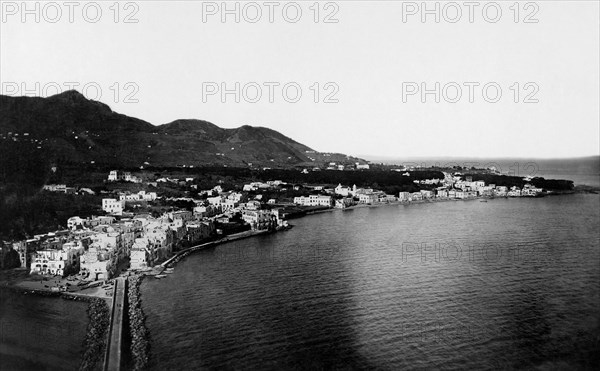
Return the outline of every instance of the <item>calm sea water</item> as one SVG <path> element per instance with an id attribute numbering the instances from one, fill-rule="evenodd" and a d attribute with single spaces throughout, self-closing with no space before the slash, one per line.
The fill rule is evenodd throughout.
<path id="1" fill-rule="evenodd" d="M 83 353 L 83 342 L 85 337 L 88 318 L 86 311 L 88 303 L 16 293 L 5 288 L 0 288 L 0 370 L 77 370 Z"/>
<path id="2" fill-rule="evenodd" d="M 164 279 L 146 279 L 142 285 L 143 307 L 151 337 L 151 368 L 155 370 L 176 369 L 489 369 L 583 367 L 598 353 L 600 306 L 600 199 L 598 195 L 571 195 L 532 199 L 495 199 L 488 202 L 462 201 L 367 208 L 319 214 L 292 221 L 296 227 L 287 232 L 230 243 L 194 254 L 179 263 L 173 274 Z"/>
<path id="3" fill-rule="evenodd" d="M 497 170 L 506 175 L 543 177 L 547 179 L 565 179 L 572 180 L 575 185 L 586 185 L 600 187 L 600 156 L 591 156 L 589 157 L 562 159 L 509 158 L 463 158 L 459 157 L 447 158 L 374 158 L 367 157 L 368 159 L 378 162 L 409 166 L 422 166 L 427 167 L 435 165 L 439 166 L 486 167 L 494 166 Z"/>

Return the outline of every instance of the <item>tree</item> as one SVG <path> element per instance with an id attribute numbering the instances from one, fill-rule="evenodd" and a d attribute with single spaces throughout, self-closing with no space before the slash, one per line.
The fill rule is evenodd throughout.
<path id="1" fill-rule="evenodd" d="M 3 262 L 2 263 L 3 269 L 10 269 L 19 267 L 21 263 L 20 258 L 18 252 L 12 249 L 10 249 L 4 256 Z"/>

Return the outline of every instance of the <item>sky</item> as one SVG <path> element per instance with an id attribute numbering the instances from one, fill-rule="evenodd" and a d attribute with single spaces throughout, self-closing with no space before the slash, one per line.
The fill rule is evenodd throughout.
<path id="1" fill-rule="evenodd" d="M 89 98 L 103 101 L 116 111 L 159 125 L 183 118 L 203 119 L 227 128 L 248 125 L 270 127 L 318 151 L 363 155 L 399 157 L 431 156 L 559 158 L 600 155 L 599 71 L 600 15 L 599 1 L 524 1 L 470 2 L 444 2 L 376 1 L 217 2 L 187 1 L 139 1 L 53 2 L 1 0 L 0 31 L 0 78 L 2 94 L 48 96 L 74 87 Z"/>

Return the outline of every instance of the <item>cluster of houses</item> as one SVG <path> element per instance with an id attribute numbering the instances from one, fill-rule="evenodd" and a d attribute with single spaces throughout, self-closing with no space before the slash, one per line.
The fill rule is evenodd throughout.
<path id="1" fill-rule="evenodd" d="M 113 182 L 120 181 L 136 183 L 142 183 L 142 179 L 139 177 L 133 175 L 129 172 L 117 170 L 111 170 L 108 176 L 108 181 Z"/>
<path id="2" fill-rule="evenodd" d="M 445 179 L 437 179 L 415 180 L 414 183 L 434 186 L 440 185 L 431 189 L 414 192 L 399 192 L 398 196 L 385 194 L 384 192 L 368 188 L 345 187 L 340 184 L 332 189 L 320 189 L 324 194 L 316 194 L 294 198 L 294 203 L 303 206 L 322 206 L 340 208 L 344 208 L 358 204 L 367 204 L 386 203 L 398 201 L 402 202 L 417 201 L 434 198 L 449 199 L 466 199 L 480 197 L 535 197 L 542 193 L 543 189 L 526 183 L 523 188 L 515 187 L 497 186 L 493 184 L 486 185 L 484 181 L 473 181 L 468 175 L 464 181 L 460 176 L 445 173 Z M 334 195 L 339 195 L 335 199 Z"/>
<path id="3" fill-rule="evenodd" d="M 102 210 L 110 214 L 118 215 L 122 215 L 124 210 L 127 203 L 134 202 L 146 201 L 150 202 L 157 199 L 157 192 L 147 192 L 142 190 L 137 193 L 119 193 L 117 198 L 102 198 Z"/>
<path id="4" fill-rule="evenodd" d="M 344 208 L 359 204 L 387 203 L 397 201 L 395 196 L 386 194 L 385 192 L 368 188 L 357 188 L 355 184 L 353 187 L 345 187 L 340 184 L 336 187 L 332 189 L 320 187 L 312 187 L 314 189 L 330 195 L 317 194 L 295 197 L 293 201 L 295 205 L 306 206 L 320 206 L 340 208 Z M 337 195 L 336 199 L 332 195 Z"/>
<path id="5" fill-rule="evenodd" d="M 265 209 L 261 193 L 250 200 L 247 196 L 249 192 L 273 189 L 287 189 L 288 185 L 281 181 L 254 182 L 243 185 L 243 192 L 229 191 L 225 192 L 221 186 L 199 192 L 205 199 L 185 198 L 196 203 L 191 211 L 183 210 L 171 211 L 157 217 L 146 214 L 125 213 L 124 209 L 127 203 L 144 201 L 151 202 L 158 198 L 156 192 L 118 193 L 116 197 L 102 199 L 102 209 L 109 215 L 86 218 L 72 217 L 67 221 L 67 229 L 36 236 L 30 239 L 9 243 L 3 243 L 2 250 L 11 249 L 18 253 L 21 268 L 27 268 L 30 272 L 63 276 L 77 274 L 83 279 L 92 281 L 112 278 L 129 260 L 129 269 L 142 269 L 151 267 L 170 256 L 175 246 L 181 246 L 183 241 L 193 244 L 220 234 L 226 234 L 223 228 L 234 225 L 253 230 L 271 230 L 287 227 L 284 210 L 276 205 L 269 205 Z M 346 208 L 358 204 L 368 204 L 415 201 L 434 198 L 465 199 L 479 197 L 518 197 L 539 195 L 544 190 L 527 183 L 523 188 L 487 185 L 482 181 L 474 181 L 468 176 L 463 180 L 460 174 L 444 173 L 444 179 L 415 180 L 415 183 L 428 185 L 430 189 L 413 192 L 400 192 L 397 196 L 369 188 L 347 187 L 340 184 L 336 187 L 289 185 L 295 190 L 308 189 L 311 194 L 293 198 L 293 204 L 308 207 Z M 133 177 L 126 172 L 110 171 L 109 180 L 137 182 L 139 178 Z M 67 192 L 65 185 L 46 185 L 45 190 L 56 192 Z M 265 204 L 274 204 L 276 200 L 270 199 Z M 163 181 L 180 181 L 169 179 Z"/>
<path id="6" fill-rule="evenodd" d="M 202 218 L 213 218 L 220 223 L 227 223 L 232 220 L 241 219 L 246 224 L 250 226 L 252 230 L 262 230 L 279 228 L 287 226 L 287 222 L 283 220 L 283 214 L 282 209 L 273 207 L 269 209 L 263 209 L 262 195 L 257 195 L 255 199 L 242 202 L 245 195 L 240 192 L 231 191 L 227 192 L 223 191 L 222 187 L 218 185 L 212 189 L 199 193 L 207 196 L 206 201 L 193 200 L 196 204 L 193 210 L 195 216 Z M 252 183 L 243 186 L 246 191 L 269 188 L 285 184 L 280 181 L 270 181 L 267 183 Z M 274 204 L 275 200 L 271 199 L 266 203 Z"/>
<path id="7" fill-rule="evenodd" d="M 68 229 L 35 236 L 29 239 L 12 243 L 12 249 L 18 252 L 21 267 L 29 269 L 30 273 L 46 274 L 63 276 L 77 274 L 83 279 L 91 281 L 109 279 L 115 275 L 129 257 L 131 269 L 142 269 L 153 266 L 157 262 L 170 256 L 176 241 L 186 239 L 197 241 L 212 235 L 215 230 L 215 224 L 209 220 L 194 221 L 186 224 L 186 219 L 191 220 L 191 212 L 172 212 L 157 218 L 147 215 L 137 215 L 131 218 L 118 219 L 113 216 L 97 216 L 85 219 L 74 217 L 70 218 L 67 223 Z"/>
<path id="8" fill-rule="evenodd" d="M 182 210 L 168 212 L 159 217 L 143 214 L 124 213 L 123 208 L 127 202 L 156 200 L 157 196 L 155 192 L 121 193 L 118 198 L 102 199 L 102 209 L 111 215 L 90 217 L 85 219 L 75 216 L 68 219 L 67 229 L 36 236 L 30 239 L 9 243 L 1 247 L 14 250 L 18 253 L 21 267 L 26 268 L 32 273 L 64 276 L 76 274 L 82 279 L 92 281 L 110 279 L 128 264 L 130 269 L 145 269 L 153 266 L 172 255 L 174 247 L 180 242 L 184 241 L 193 244 L 223 233 L 219 226 L 230 223 L 254 230 L 267 230 L 287 227 L 287 222 L 283 220 L 281 209 L 262 209 L 262 203 L 256 199 L 241 203 L 242 194 L 237 192 L 223 192 L 222 187 L 218 186 L 210 190 L 211 196 L 204 200 L 194 200 L 197 204 L 192 211 Z"/>
<path id="9" fill-rule="evenodd" d="M 93 195 L 96 193 L 89 188 L 79 187 L 81 188 L 70 187 L 65 184 L 49 184 L 45 185 L 41 188 L 45 191 L 52 192 L 68 194 L 86 194 Z"/>
<path id="10" fill-rule="evenodd" d="M 370 166 L 369 164 L 361 164 L 357 162 L 353 165 L 343 164 L 339 164 L 335 162 L 331 162 L 327 164 L 326 170 L 337 170 L 341 171 L 348 170 L 367 170 L 371 167 Z"/>

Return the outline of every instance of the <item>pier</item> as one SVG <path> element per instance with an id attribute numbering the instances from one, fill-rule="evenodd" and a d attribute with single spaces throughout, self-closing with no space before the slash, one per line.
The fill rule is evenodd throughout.
<path id="1" fill-rule="evenodd" d="M 119 371 L 121 367 L 123 346 L 123 331 L 127 290 L 127 279 L 123 277 L 119 277 L 115 279 L 113 291 L 113 296 L 110 323 L 108 333 L 108 342 L 104 359 L 103 371 Z"/>

